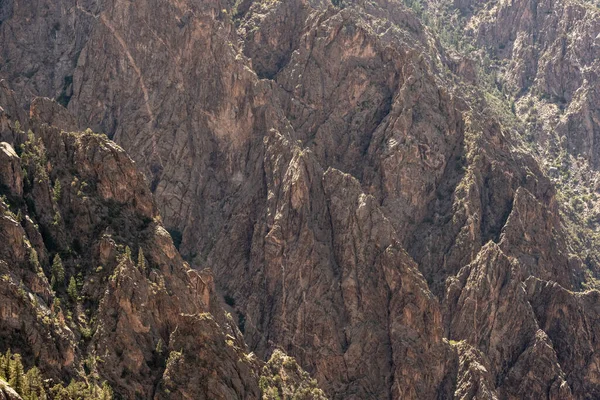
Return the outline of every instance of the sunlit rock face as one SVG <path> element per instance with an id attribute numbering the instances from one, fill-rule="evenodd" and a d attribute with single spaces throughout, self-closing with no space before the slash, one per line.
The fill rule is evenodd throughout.
<path id="1" fill-rule="evenodd" d="M 98 371 L 121 395 L 163 398 L 253 398 L 299 394 L 335 398 L 586 399 L 600 391 L 594 334 L 598 329 L 597 273 L 598 187 L 598 57 L 600 14 L 589 2 L 511 1 L 226 1 L 26 1 L 12 0 L 0 4 L 0 145 L 0 189 L 5 196 L 0 232 L 10 250 L 0 252 L 0 267 L 7 271 L 0 312 L 7 322 L 0 333 L 16 346 L 22 320 L 32 333 L 17 349 L 57 376 L 72 376 L 90 351 L 107 358 Z M 51 305 L 67 288 L 52 288 L 52 265 L 57 253 L 63 257 L 67 277 L 81 273 L 86 304 L 49 327 L 39 322 L 40 311 L 18 296 L 22 281 L 27 294 L 43 300 L 47 315 L 58 315 Z M 35 248 L 41 273 L 26 269 Z M 318 381 L 314 385 L 303 371 L 294 369 L 288 355 Z M 94 331 L 82 348 L 80 327 Z M 259 376 L 268 370 L 290 382 Z"/>

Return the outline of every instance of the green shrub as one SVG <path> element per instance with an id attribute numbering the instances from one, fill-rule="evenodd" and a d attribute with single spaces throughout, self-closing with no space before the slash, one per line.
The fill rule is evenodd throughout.
<path id="1" fill-rule="evenodd" d="M 143 252 L 142 248 L 140 246 L 138 253 L 138 261 L 137 265 L 138 269 L 142 272 L 145 272 L 146 268 L 146 261 Z"/>

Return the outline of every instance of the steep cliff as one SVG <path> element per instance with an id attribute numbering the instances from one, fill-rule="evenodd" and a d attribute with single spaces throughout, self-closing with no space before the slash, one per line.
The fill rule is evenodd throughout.
<path id="1" fill-rule="evenodd" d="M 32 344 L 18 349 L 25 354 L 46 351 L 71 375 L 86 353 L 108 358 L 96 368 L 121 394 L 152 393 L 158 398 L 195 396 L 220 397 L 291 396 L 317 387 L 305 382 L 291 389 L 280 379 L 304 376 L 275 354 L 265 368 L 280 377 L 259 379 L 261 362 L 282 348 L 312 375 L 330 398 L 480 398 L 585 399 L 599 392 L 596 332 L 598 258 L 598 150 L 597 41 L 600 13 L 586 1 L 515 0 L 510 2 L 401 0 L 180 1 L 28 2 L 13 0 L 0 4 L 0 77 L 7 79 L 0 94 L 0 134 L 24 154 L 2 146 L 2 173 L 7 209 L 26 222 L 5 221 L 8 242 L 16 249 L 3 256 L 8 264 L 27 261 L 27 246 L 16 238 L 23 229 L 38 255 L 45 278 L 20 278 L 50 305 L 54 295 L 48 279 L 56 253 L 61 255 L 67 278 L 83 270 L 79 290 L 86 299 L 56 331 L 51 346 Z M 117 145 L 97 135 L 61 133 L 88 127 L 106 134 L 130 154 L 135 165 Z M 32 100 L 38 94 L 59 100 L 75 118 L 46 100 Z M 94 328 L 82 354 L 80 330 Z M 221 295 L 233 317 L 225 317 L 218 305 Z M 49 338 L 30 316 L 36 337 Z M 84 312 L 94 306 L 97 326 Z M 31 122 L 22 116 L 24 107 L 34 114 Z M 3 94 L 16 88 L 20 100 Z M 156 351 L 159 341 L 172 356 Z M 54 291 L 68 297 L 67 285 Z M 10 120 L 25 119 L 18 130 Z M 17 341 L 18 333 L 2 332 Z"/>
<path id="2" fill-rule="evenodd" d="M 197 272 L 181 259 L 154 205 L 147 183 L 125 151 L 102 135 L 87 132 L 71 132 L 75 122 L 60 105 L 48 99 L 38 98 L 32 102 L 27 140 L 16 150 L 7 142 L 0 143 L 2 167 L 0 171 L 1 200 L 0 235 L 4 244 L 0 253 L 0 308 L 2 347 L 20 355 L 28 366 L 35 365 L 56 383 L 80 376 L 92 387 L 107 381 L 116 395 L 123 398 L 260 398 L 261 362 L 253 358 L 233 320 L 222 309 L 214 288 L 212 273 L 208 271 Z M 20 123 L 8 121 L 9 128 L 18 132 Z M 292 388 L 305 382 L 299 379 L 288 383 Z M 186 378 L 190 374 L 203 383 Z"/>

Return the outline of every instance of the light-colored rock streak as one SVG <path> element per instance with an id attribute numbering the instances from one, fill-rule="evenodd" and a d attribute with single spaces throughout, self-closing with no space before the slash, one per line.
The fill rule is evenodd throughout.
<path id="1" fill-rule="evenodd" d="M 114 27 L 110 21 L 109 21 L 103 13 L 100 17 L 100 21 L 106 26 L 118 42 L 122 48 L 136 74 L 137 74 L 144 99 L 146 111 L 150 118 L 150 122 L 154 121 L 154 116 L 150 107 L 149 100 L 149 95 L 141 71 L 130 52 L 128 46 L 123 38 Z"/>
<path id="2" fill-rule="evenodd" d="M 100 18 L 98 16 L 91 13 L 83 8 L 81 5 L 77 4 L 76 5 L 76 9 L 89 16 L 95 19 L 96 19 Z"/>
<path id="3" fill-rule="evenodd" d="M 131 53 L 125 41 L 109 20 L 102 14 L 99 19 L 107 28 L 119 43 L 130 64 L 134 70 L 138 77 L 141 89 L 143 94 L 146 111 L 149 117 L 148 128 L 151 129 L 153 121 L 156 120 L 150 106 L 149 94 L 141 71 Z M 157 148 L 157 143 L 155 135 L 151 134 L 152 155 L 155 156 L 161 166 L 163 166 L 163 163 Z"/>

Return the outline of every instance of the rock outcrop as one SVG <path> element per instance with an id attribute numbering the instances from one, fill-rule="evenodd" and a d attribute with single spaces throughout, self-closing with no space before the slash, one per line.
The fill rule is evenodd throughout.
<path id="1" fill-rule="evenodd" d="M 554 282 L 547 282 L 531 277 L 525 283 L 528 297 L 541 328 L 545 331 L 552 342 L 556 344 L 556 354 L 561 366 L 566 374 L 566 378 L 576 398 L 594 397 L 598 396 L 598 359 L 594 338 L 598 329 L 598 291 L 592 291 L 581 293 L 575 293 L 567 290 Z"/>
<path id="2" fill-rule="evenodd" d="M 107 381 L 116 395 L 125 398 L 261 398 L 259 383 L 262 363 L 251 355 L 236 325 L 221 307 L 210 271 L 196 271 L 180 258 L 169 234 L 162 225 L 146 181 L 124 150 L 104 136 L 90 132 L 67 132 L 47 122 L 73 128 L 73 119 L 61 119 L 69 112 L 49 99 L 35 99 L 32 104 L 29 136 L 17 154 L 9 143 L 2 143 L 0 238 L 4 244 L 0 249 L 0 309 L 2 348 L 21 354 L 27 366 L 39 366 L 44 375 L 58 382 L 86 373 L 88 385 L 101 385 L 100 379 Z M 297 385 L 311 382 L 306 375 Z M 175 361 L 178 355 L 185 354 L 183 361 Z M 10 400 L 12 392 L 3 389 Z"/>
<path id="3" fill-rule="evenodd" d="M 550 399 L 562 399 L 571 398 L 571 392 L 552 345 L 546 333 L 539 328 L 523 284 L 519 264 L 512 262 L 495 244 L 491 243 L 483 248 L 475 261 L 462 269 L 457 278 L 450 280 L 446 301 L 447 315 L 451 319 L 448 324 L 448 337 L 462 339 L 486 355 L 487 370 L 495 384 L 495 392 L 499 394 L 498 398 L 536 398 L 541 393 L 547 393 Z M 533 364 L 537 370 L 535 376 L 531 376 L 530 372 Z"/>
<path id="4" fill-rule="evenodd" d="M 3 195 L 0 235 L 8 250 L 0 250 L 0 287 L 1 337 L 55 378 L 73 376 L 90 354 L 104 360 L 93 368 L 122 395 L 167 398 L 248 398 L 324 394 L 280 350 L 285 351 L 313 376 L 329 398 L 584 399 L 600 395 L 597 292 L 600 260 L 596 250 L 600 225 L 597 69 L 600 14 L 587 1 L 355 1 L 351 0 L 229 1 L 37 1 L 33 5 L 13 0 L 0 6 L 0 121 L 0 189 Z M 71 277 L 82 301 L 67 291 Z M 28 339 L 23 341 L 20 320 L 27 326 Z M 57 254 L 65 269 L 58 277 Z M 220 309 L 221 295 L 230 314 Z"/>
<path id="5" fill-rule="evenodd" d="M 22 400 L 20 396 L 16 393 L 14 389 L 9 386 L 4 380 L 0 379 L 0 400 Z"/>

